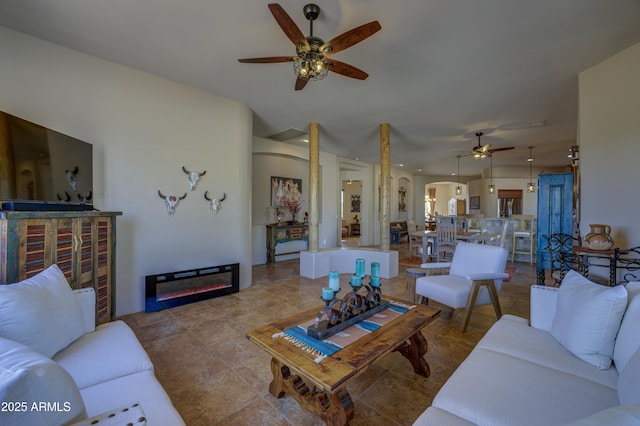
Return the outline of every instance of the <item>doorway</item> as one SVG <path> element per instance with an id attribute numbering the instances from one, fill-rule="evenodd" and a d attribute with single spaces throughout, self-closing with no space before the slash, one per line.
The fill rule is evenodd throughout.
<path id="1" fill-rule="evenodd" d="M 466 200 L 464 199 L 457 199 L 456 204 L 456 215 L 458 216 L 466 214 Z"/>
<path id="2" fill-rule="evenodd" d="M 361 227 L 361 220 L 362 192 L 362 181 L 349 179 L 347 180 L 342 180 L 341 203 L 341 246 L 356 246 L 360 245 Z"/>

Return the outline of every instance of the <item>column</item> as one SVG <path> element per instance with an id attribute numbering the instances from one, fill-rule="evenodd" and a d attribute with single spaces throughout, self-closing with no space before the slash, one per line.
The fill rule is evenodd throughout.
<path id="1" fill-rule="evenodd" d="M 389 123 L 382 123 L 380 126 L 380 151 L 381 173 L 381 182 L 380 201 L 381 205 L 380 220 L 381 250 L 389 250 L 390 230 L 390 189 L 391 174 L 390 151 Z"/>
<path id="2" fill-rule="evenodd" d="M 318 204 L 319 182 L 319 125 L 316 121 L 309 124 L 309 214 L 309 252 L 315 252 L 319 251 L 319 223 Z"/>

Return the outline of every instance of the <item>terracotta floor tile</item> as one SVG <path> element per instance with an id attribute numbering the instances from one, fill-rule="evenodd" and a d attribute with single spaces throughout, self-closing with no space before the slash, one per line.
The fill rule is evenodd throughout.
<path id="1" fill-rule="evenodd" d="M 243 425 L 277 426 L 289 426 L 290 424 L 276 409 L 260 398 L 259 400 L 236 412 L 216 423 L 216 424 L 221 426 L 226 425 L 232 426 Z"/>

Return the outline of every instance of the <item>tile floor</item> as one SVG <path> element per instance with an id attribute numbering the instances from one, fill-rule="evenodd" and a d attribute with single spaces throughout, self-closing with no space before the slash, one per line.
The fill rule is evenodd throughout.
<path id="1" fill-rule="evenodd" d="M 295 400 L 289 396 L 277 400 L 267 390 L 271 380 L 270 356 L 246 339 L 247 331 L 293 313 L 322 305 L 319 299 L 321 288 L 326 286 L 326 278 L 312 280 L 299 276 L 299 260 L 290 260 L 271 265 L 253 266 L 253 286 L 236 294 L 149 314 L 137 313 L 122 318 L 132 327 L 154 363 L 157 376 L 188 425 L 322 425 L 322 420 L 300 409 Z M 414 374 L 410 363 L 398 353 L 390 354 L 351 384 L 348 389 L 355 406 L 355 416 L 350 425 L 410 425 L 430 404 L 438 390 L 496 320 L 491 305 L 475 309 L 467 333 L 459 332 L 463 311 L 457 311 L 452 315 L 442 315 L 422 331 L 430 344 L 426 359 L 431 369 L 431 377 L 425 378 Z M 529 286 L 535 282 L 535 266 L 517 262 L 518 271 L 512 281 L 504 284 L 500 297 L 503 312 L 529 317 Z M 400 265 L 399 277 L 382 280 L 383 292 L 393 296 L 404 297 L 406 267 Z M 408 256 L 408 245 L 404 243 L 390 248 L 400 252 L 400 258 Z"/>

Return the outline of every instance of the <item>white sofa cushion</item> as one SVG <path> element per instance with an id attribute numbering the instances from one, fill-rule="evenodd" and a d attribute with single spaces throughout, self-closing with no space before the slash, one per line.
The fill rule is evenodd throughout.
<path id="1" fill-rule="evenodd" d="M 606 369 L 611 366 L 615 341 L 628 300 L 626 290 L 623 286 L 607 287 L 594 283 L 571 269 L 562 281 L 558 295 L 557 306 L 551 329 L 552 336 L 577 357 L 590 364 L 600 369 Z"/>
<path id="2" fill-rule="evenodd" d="M 45 426 L 60 425 L 86 418 L 85 407 L 79 391 L 70 375 L 55 362 L 30 348 L 18 342 L 0 337 L 0 399 L 3 403 L 0 413 L 0 424 L 16 426 Z"/>
<path id="3" fill-rule="evenodd" d="M 617 392 L 613 389 L 582 378 L 505 354 L 476 347 L 470 355 L 459 367 L 440 390 L 433 401 L 433 406 L 449 412 L 474 424 L 493 425 L 553 425 L 594 414 L 599 411 L 618 405 Z"/>
<path id="4" fill-rule="evenodd" d="M 445 426 L 474 426 L 475 424 L 467 421 L 448 412 L 432 406 L 423 412 L 413 424 L 414 426 L 431 425 L 436 426 L 440 425 Z"/>
<path id="5" fill-rule="evenodd" d="M 118 407 L 124 406 L 135 400 L 143 407 L 148 425 L 166 425 L 177 426 L 184 425 L 184 421 L 172 404 L 170 399 L 154 375 L 152 371 L 145 371 L 118 378 L 80 390 L 89 416 L 95 416 Z"/>
<path id="6" fill-rule="evenodd" d="M 625 286 L 627 290 L 629 296 L 629 300 L 630 300 L 639 294 L 640 294 L 640 282 L 629 281 Z"/>
<path id="7" fill-rule="evenodd" d="M 90 288 L 85 288 L 73 290 L 73 294 L 74 293 L 81 307 L 83 314 L 85 329 L 85 333 L 89 333 L 95 330 L 96 305 L 96 301 L 95 292 L 93 288 L 89 287 Z"/>
<path id="8" fill-rule="evenodd" d="M 623 370 L 626 364 L 633 354 L 637 351 L 640 346 L 640 296 L 634 296 L 629 303 L 622 320 L 615 343 L 613 356 L 614 364 L 619 371 Z M 636 291 L 637 285 L 626 285 L 630 296 Z"/>
<path id="9" fill-rule="evenodd" d="M 536 285 L 532 285 L 530 291 L 530 323 L 532 327 L 549 332 L 551 331 L 551 329 L 557 306 L 557 300 L 559 288 Z"/>
<path id="10" fill-rule="evenodd" d="M 605 425 L 610 426 L 640 426 L 640 404 L 636 404 L 632 405 L 624 405 L 610 408 L 599 412 L 587 417 L 585 417 L 569 423 L 566 423 L 562 426 L 601 426 Z"/>
<path id="11" fill-rule="evenodd" d="M 54 264 L 39 274 L 21 282 L 9 285 L 0 285 L 0 336 L 23 343 L 48 357 L 52 357 L 56 353 L 84 334 L 85 329 L 83 313 L 76 297 L 73 293 L 61 270 Z"/>
<path id="12" fill-rule="evenodd" d="M 640 348 L 630 358 L 620 373 L 618 383 L 618 397 L 621 405 L 632 404 L 640 404 Z"/>
<path id="13" fill-rule="evenodd" d="M 499 321 L 495 323 L 475 347 L 498 352 L 542 366 L 575 376 L 607 387 L 613 390 L 617 389 L 619 376 L 617 369 L 596 369 L 591 365 L 578 359 L 547 332 L 528 326 L 526 319 L 505 313 Z"/>
<path id="14" fill-rule="evenodd" d="M 53 359 L 69 372 L 81 390 L 90 386 L 123 376 L 143 371 L 153 371 L 153 365 L 151 361 L 131 329 L 122 321 L 114 321 L 97 327 L 93 333 L 88 333 L 54 356 Z"/>

